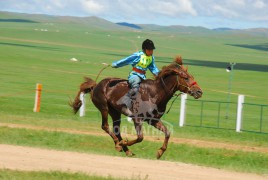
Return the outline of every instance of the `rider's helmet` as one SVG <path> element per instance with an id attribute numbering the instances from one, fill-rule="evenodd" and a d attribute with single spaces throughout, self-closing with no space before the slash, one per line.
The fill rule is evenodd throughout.
<path id="1" fill-rule="evenodd" d="M 142 44 L 142 49 L 145 50 L 146 49 L 151 50 L 155 49 L 155 47 L 153 41 L 149 39 L 146 39 Z"/>

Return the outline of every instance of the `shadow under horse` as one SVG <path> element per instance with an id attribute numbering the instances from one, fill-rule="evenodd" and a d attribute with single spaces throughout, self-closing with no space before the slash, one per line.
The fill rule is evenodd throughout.
<path id="1" fill-rule="evenodd" d="M 165 113 L 167 104 L 174 95 L 176 91 L 179 91 L 188 94 L 196 99 L 200 98 L 204 94 L 192 75 L 188 73 L 188 69 L 183 66 L 181 57 L 176 57 L 173 63 L 163 67 L 158 76 L 155 77 L 155 80 L 149 79 L 142 81 L 137 96 L 133 100 L 131 109 L 127 109 L 124 103 L 124 98 L 126 98 L 129 88 L 127 80 L 118 78 L 106 78 L 97 83 L 90 78 L 85 78 L 85 82 L 80 85 L 80 89 L 74 101 L 75 102 L 69 102 L 76 114 L 82 104 L 81 100 L 79 99 L 80 93 L 90 93 L 91 100 L 101 113 L 102 119 L 102 129 L 111 136 L 115 144 L 115 149 L 118 151 L 124 151 L 128 157 L 134 155 L 127 147 L 143 141 L 142 123 L 146 122 L 164 133 L 165 137 L 163 145 L 157 152 L 157 160 L 161 157 L 166 150 L 170 136 L 170 132 L 169 131 L 160 119 L 163 115 Z M 137 135 L 136 140 L 123 140 L 120 133 L 121 113 L 133 119 L 133 120 Z M 108 122 L 108 114 L 110 115 L 113 121 L 113 129 L 110 130 Z"/>

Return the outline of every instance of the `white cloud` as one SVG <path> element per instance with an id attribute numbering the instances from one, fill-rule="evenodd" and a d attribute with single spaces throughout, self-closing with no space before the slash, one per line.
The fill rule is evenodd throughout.
<path id="1" fill-rule="evenodd" d="M 246 5 L 246 1 L 245 3 L 246 0 L 228 0 L 223 4 L 229 5 L 229 7 L 233 7 L 237 8 L 237 7 L 241 8 L 245 6 Z"/>
<path id="2" fill-rule="evenodd" d="M 201 24 L 195 24 L 198 26 L 205 22 L 208 24 L 210 20 L 212 27 L 218 20 L 218 25 L 222 22 L 245 22 L 257 24 L 257 23 L 268 26 L 268 0 L 187 0 L 48 0 L 44 1 L 40 0 L 0 0 L 0 10 L 17 12 L 34 13 L 39 13 L 55 15 L 86 16 L 98 16 L 114 22 L 125 21 L 132 23 L 163 24 L 161 25 L 176 24 L 182 22 L 188 22 L 183 19 L 191 19 L 192 22 L 187 23 L 195 23 L 199 22 Z"/>
<path id="3" fill-rule="evenodd" d="M 233 10 L 223 6 L 217 5 L 215 5 L 211 8 L 214 10 L 214 14 L 213 12 L 214 16 L 215 14 L 219 14 L 223 16 L 224 17 L 230 18 L 234 17 L 238 17 L 238 14 L 234 11 Z"/>
<path id="4" fill-rule="evenodd" d="M 87 12 L 93 14 L 98 14 L 103 12 L 105 8 L 104 5 L 101 4 L 101 1 L 91 0 L 82 0 L 81 3 L 82 8 Z"/>
<path id="5" fill-rule="evenodd" d="M 254 2 L 253 7 L 257 8 L 258 9 L 262 9 L 266 7 L 264 6 L 268 6 L 261 0 L 258 0 Z M 267 10 L 267 9 L 266 8 L 266 10 Z"/>
<path id="6" fill-rule="evenodd" d="M 225 18 L 232 19 L 234 18 L 238 20 L 252 20 L 251 17 L 256 17 L 263 18 L 263 16 L 268 16 L 268 1 L 260 0 L 223 0 L 219 1 L 215 0 L 201 0 L 203 1 L 196 0 L 192 0 L 193 5 L 198 13 L 199 16 L 203 16 Z"/>
<path id="7" fill-rule="evenodd" d="M 189 15 L 193 16 L 197 15 L 197 13 L 193 7 L 191 1 L 185 0 L 166 1 L 164 0 L 156 2 L 155 0 L 153 4 L 148 8 L 152 11 L 158 14 L 161 14 L 170 16 L 174 17 L 184 15 Z"/>
<path id="8" fill-rule="evenodd" d="M 189 12 L 191 15 L 196 16 L 197 14 L 196 10 L 194 9 L 191 1 L 185 0 L 181 0 L 182 9 L 186 12 Z"/>

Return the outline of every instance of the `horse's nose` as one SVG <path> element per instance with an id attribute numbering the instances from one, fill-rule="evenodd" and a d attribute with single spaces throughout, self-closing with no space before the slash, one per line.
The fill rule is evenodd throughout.
<path id="1" fill-rule="evenodd" d="M 201 97 L 203 93 L 202 90 L 199 90 L 195 93 L 200 97 Z"/>

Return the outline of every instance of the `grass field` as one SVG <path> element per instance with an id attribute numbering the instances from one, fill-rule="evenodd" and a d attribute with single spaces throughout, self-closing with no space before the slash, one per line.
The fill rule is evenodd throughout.
<path id="1" fill-rule="evenodd" d="M 102 67 L 102 63 L 111 63 L 140 49 L 141 42 L 146 38 L 150 38 L 155 42 L 156 48 L 155 52 L 156 62 L 159 68 L 172 62 L 174 56 L 178 54 L 182 55 L 185 64 L 189 66 L 189 70 L 203 89 L 204 94 L 201 100 L 214 101 L 227 101 L 229 73 L 224 70 L 230 62 L 236 62 L 232 86 L 232 93 L 230 98 L 232 102 L 237 102 L 237 94 L 242 94 L 246 96 L 245 102 L 256 104 L 267 104 L 268 99 L 266 94 L 268 85 L 267 76 L 268 67 L 267 54 L 267 43 L 268 37 L 246 34 L 240 34 L 228 32 L 210 33 L 184 33 L 153 31 L 141 31 L 105 29 L 94 27 L 86 24 L 72 23 L 62 21 L 51 23 L 48 18 L 39 23 L 0 22 L 0 115 L 0 122 L 4 123 L 23 124 L 53 128 L 64 128 L 98 132 L 102 132 L 101 128 L 100 115 L 93 105 L 88 100 L 86 116 L 82 118 L 74 115 L 68 105 L 69 98 L 74 97 L 85 75 L 95 79 Z M 249 132 L 237 133 L 230 129 L 234 129 L 235 115 L 236 106 L 230 106 L 230 119 L 221 119 L 218 123 L 213 117 L 217 117 L 217 104 L 208 104 L 205 111 L 203 125 L 209 126 L 219 126 L 226 129 L 201 128 L 192 127 L 200 124 L 200 108 L 198 101 L 189 101 L 189 106 L 187 110 L 187 124 L 194 126 L 178 127 L 180 101 L 176 100 L 169 114 L 163 117 L 164 121 L 171 125 L 173 132 L 171 136 L 245 145 L 256 147 L 268 147 L 268 135 Z M 267 173 L 267 154 L 243 152 L 241 156 L 236 151 L 216 150 L 181 145 L 171 144 L 164 159 L 204 165 L 229 169 L 234 169 L 238 171 L 250 171 L 251 167 L 256 167 L 250 172 Z M 59 137 L 52 137 L 42 144 L 34 144 L 41 140 L 36 137 L 50 136 L 50 133 L 32 131 L 29 136 L 27 132 L 22 132 L 18 129 L 10 129 L 2 128 L 1 133 L 5 132 L 5 137 L 1 135 L 0 142 L 33 146 L 50 147 L 50 143 Z M 259 127 L 260 108 L 247 106 L 246 121 L 243 125 L 245 129 L 258 131 Z M 98 137 L 94 136 L 86 138 L 104 141 L 95 152 L 113 155 L 119 155 L 113 148 L 110 137 Z M 109 68 L 103 71 L 98 80 L 110 76 L 126 78 L 130 68 L 124 67 L 119 69 Z M 41 112 L 33 114 L 33 109 L 36 83 L 43 83 Z M 141 158 L 150 158 L 147 153 L 138 149 L 144 146 L 155 151 L 160 144 L 146 141 L 133 148 Z M 267 108 L 264 108 L 262 121 L 264 132 L 268 132 L 268 119 Z M 81 151 L 80 147 L 72 149 L 73 144 L 66 144 L 62 149 Z M 221 165 L 221 158 L 227 154 L 233 154 Z M 69 140 L 75 142 L 70 135 L 65 135 L 64 141 Z M 179 158 L 174 158 L 177 153 L 183 154 L 188 150 L 187 154 Z M 69 61 L 74 57 L 80 61 L 76 62 Z M 221 111 L 223 117 L 225 113 L 224 104 Z M 126 127 L 130 126 L 127 121 L 123 121 Z M 57 143 L 53 148 L 61 149 Z M 14 141 L 9 141 L 12 134 Z M 45 28 L 49 31 L 41 31 Z M 241 164 L 246 164 L 247 168 Z"/>
<path id="2" fill-rule="evenodd" d="M 44 180 L 48 179 L 52 180 L 65 179 L 71 179 L 82 180 L 86 179 L 91 180 L 117 180 L 120 178 L 106 177 L 101 177 L 92 175 L 92 176 L 80 173 L 69 173 L 56 171 L 48 172 L 30 172 L 18 171 L 14 171 L 6 169 L 2 170 L 0 170 L 0 178 L 3 179 L 26 179 L 30 180 L 35 179 Z M 133 179 L 139 179 L 134 177 L 133 177 Z"/>

